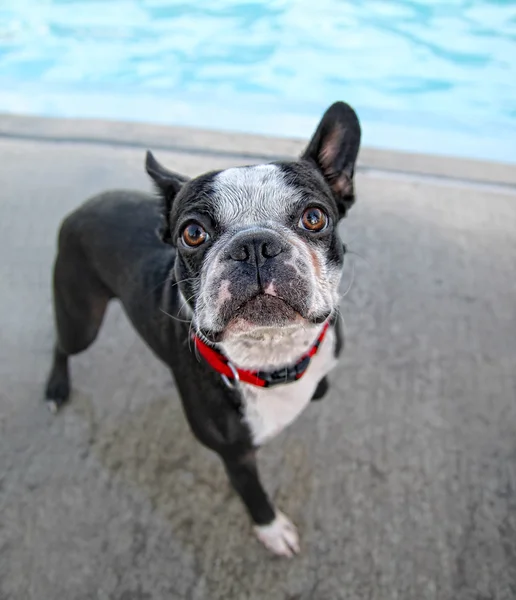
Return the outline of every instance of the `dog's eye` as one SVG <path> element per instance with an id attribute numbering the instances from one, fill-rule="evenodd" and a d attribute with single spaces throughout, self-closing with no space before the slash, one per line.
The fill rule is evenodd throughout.
<path id="1" fill-rule="evenodd" d="M 319 232 L 323 230 L 327 227 L 328 222 L 328 218 L 325 212 L 321 209 L 317 207 L 311 207 L 306 209 L 303 214 L 298 223 L 299 227 L 312 232 Z"/>
<path id="2" fill-rule="evenodd" d="M 197 247 L 204 243 L 208 239 L 208 235 L 204 228 L 198 223 L 192 222 L 187 225 L 183 230 L 182 239 L 185 245 L 189 247 Z"/>

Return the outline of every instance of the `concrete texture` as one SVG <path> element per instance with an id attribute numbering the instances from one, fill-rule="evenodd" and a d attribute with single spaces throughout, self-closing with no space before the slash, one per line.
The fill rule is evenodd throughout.
<path id="1" fill-rule="evenodd" d="M 71 404 L 55 418 L 43 407 L 42 388 L 50 362 L 53 336 L 49 283 L 58 222 L 88 195 L 110 187 L 150 188 L 143 170 L 143 152 L 137 143 L 124 146 L 116 136 L 123 124 L 104 124 L 105 140 L 66 138 L 66 121 L 60 124 L 58 141 L 30 139 L 31 130 L 49 129 L 49 122 L 21 119 L 0 142 L 0 600 L 134 600 L 139 599 L 248 600 L 513 600 L 516 594 L 516 190 L 504 177 L 491 189 L 462 182 L 365 170 L 358 176 L 358 202 L 342 229 L 351 251 L 344 289 L 355 275 L 342 306 L 347 328 L 347 348 L 328 398 L 311 406 L 293 426 L 261 452 L 263 477 L 277 504 L 297 522 L 302 536 L 303 554 L 292 561 L 273 559 L 254 539 L 241 504 L 230 489 L 218 460 L 194 441 L 183 418 L 177 394 L 167 372 L 135 335 L 117 304 L 112 305 L 97 343 L 72 363 L 74 392 Z M 202 138 L 213 141 L 213 133 L 196 132 L 197 152 L 156 151 L 159 160 L 186 174 L 248 162 L 242 135 L 234 149 L 227 138 L 222 153 L 213 145 L 202 153 Z M 249 141 L 253 154 L 267 154 L 277 141 Z M 397 160 L 387 153 L 382 160 L 388 165 Z"/>
<path id="2" fill-rule="evenodd" d="M 154 148 L 192 154 L 225 156 L 235 160 L 249 159 L 260 160 L 273 160 L 300 155 L 306 144 L 306 140 L 275 138 L 238 133 L 232 133 L 128 122 L 114 122 L 99 120 L 59 119 L 0 114 L 0 138 L 25 139 L 47 141 L 57 141 L 115 145 L 146 148 L 150 146 Z M 386 151 L 370 148 L 363 148 L 359 158 L 359 168 L 412 175 L 436 176 L 453 181 L 475 181 L 481 183 L 493 183 L 506 186 L 516 186 L 516 164 L 487 162 L 421 154 Z"/>

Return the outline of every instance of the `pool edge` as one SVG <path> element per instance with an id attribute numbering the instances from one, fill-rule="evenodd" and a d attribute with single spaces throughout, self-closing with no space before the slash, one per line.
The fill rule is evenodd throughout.
<path id="1" fill-rule="evenodd" d="M 55 118 L 16 114 L 0 113 L 0 139 L 20 139 L 149 148 L 158 151 L 184 152 L 205 155 L 211 154 L 249 158 L 250 162 L 291 158 L 300 154 L 306 144 L 306 140 L 186 127 L 113 120 Z M 439 178 L 482 184 L 497 184 L 505 186 L 516 186 L 516 164 L 494 162 L 450 156 L 444 156 L 369 147 L 363 147 L 359 157 L 359 168 L 370 169 L 400 174 Z"/>

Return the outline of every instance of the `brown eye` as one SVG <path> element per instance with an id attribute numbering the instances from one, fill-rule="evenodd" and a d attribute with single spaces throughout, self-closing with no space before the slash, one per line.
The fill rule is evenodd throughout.
<path id="1" fill-rule="evenodd" d="M 326 214 L 322 209 L 315 207 L 311 207 L 306 209 L 301 217 L 298 225 L 302 228 L 309 231 L 313 232 L 317 232 L 321 231 L 327 227 L 328 222 L 328 218 Z"/>
<path id="2" fill-rule="evenodd" d="M 185 227 L 182 234 L 182 238 L 185 245 L 189 247 L 198 247 L 208 239 L 208 235 L 204 228 L 200 224 L 192 222 Z"/>

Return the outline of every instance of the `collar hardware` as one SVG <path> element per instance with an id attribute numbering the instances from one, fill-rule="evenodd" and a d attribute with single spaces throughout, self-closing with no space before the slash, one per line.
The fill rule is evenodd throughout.
<path id="1" fill-rule="evenodd" d="M 233 365 L 224 355 L 207 344 L 196 335 L 193 336 L 195 346 L 207 364 L 220 374 L 223 381 L 229 389 L 239 389 L 241 382 L 265 388 L 297 381 L 303 377 L 307 370 L 313 357 L 317 352 L 329 328 L 329 322 L 327 321 L 317 339 L 311 347 L 295 364 L 273 371 L 267 371 L 259 370 L 255 371 L 240 369 Z"/>

